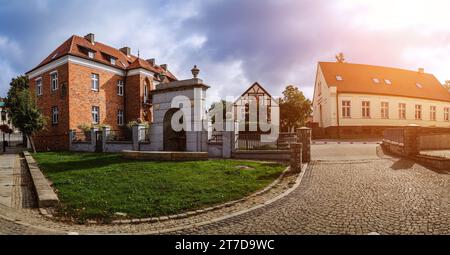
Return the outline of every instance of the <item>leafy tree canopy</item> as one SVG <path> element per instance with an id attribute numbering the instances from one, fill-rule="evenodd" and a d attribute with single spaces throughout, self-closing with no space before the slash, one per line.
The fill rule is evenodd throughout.
<path id="1" fill-rule="evenodd" d="M 311 101 L 304 96 L 303 92 L 296 87 L 292 85 L 288 85 L 283 92 L 283 96 L 280 100 L 280 119 L 281 129 L 291 131 L 296 128 L 303 126 L 308 116 L 310 116 L 312 112 L 312 105 Z"/>

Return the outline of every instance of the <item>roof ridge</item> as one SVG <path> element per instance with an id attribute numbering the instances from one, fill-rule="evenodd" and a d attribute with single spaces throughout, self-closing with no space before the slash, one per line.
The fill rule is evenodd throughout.
<path id="1" fill-rule="evenodd" d="M 416 70 L 411 70 L 398 67 L 394 67 L 377 65 L 368 64 L 354 63 L 347 63 L 349 62 L 342 63 L 327 61 L 319 61 L 319 66 L 321 63 L 328 64 L 336 64 L 353 65 L 369 67 L 381 68 L 388 69 L 392 69 L 402 71 L 418 73 L 418 71 Z M 425 73 L 420 73 L 422 74 L 435 76 L 433 74 L 424 72 Z"/>

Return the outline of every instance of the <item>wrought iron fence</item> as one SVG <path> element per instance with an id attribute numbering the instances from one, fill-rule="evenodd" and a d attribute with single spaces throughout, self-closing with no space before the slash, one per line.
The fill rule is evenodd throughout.
<path id="1" fill-rule="evenodd" d="M 404 141 L 404 129 L 402 128 L 388 128 L 390 129 L 385 129 L 383 133 L 383 138 L 387 140 L 399 143 L 403 143 Z"/>
<path id="2" fill-rule="evenodd" d="M 275 141 L 265 141 L 261 139 L 262 134 L 239 134 L 236 141 L 236 148 L 239 150 L 290 150 L 290 144 L 297 142 L 297 137 L 295 133 L 280 133 L 278 137 Z"/>
<path id="3" fill-rule="evenodd" d="M 121 130 L 109 130 L 108 134 L 106 136 L 106 141 L 110 141 L 108 142 L 115 141 L 131 141 L 132 139 L 131 131 L 130 131 L 127 129 L 123 129 Z"/>
<path id="4" fill-rule="evenodd" d="M 74 132 L 72 137 L 72 141 L 75 142 L 90 142 L 91 140 L 91 133 L 90 131 L 88 132 Z"/>
<path id="5" fill-rule="evenodd" d="M 209 140 L 210 143 L 222 143 L 223 141 L 223 135 L 221 134 L 212 134 L 211 138 Z"/>

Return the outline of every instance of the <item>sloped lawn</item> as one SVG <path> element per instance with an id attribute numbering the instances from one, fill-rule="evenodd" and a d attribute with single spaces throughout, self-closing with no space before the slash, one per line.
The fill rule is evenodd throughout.
<path id="1" fill-rule="evenodd" d="M 47 152 L 33 154 L 41 169 L 52 182 L 62 203 L 58 209 L 59 216 L 72 218 L 81 223 L 89 219 L 93 219 L 107 222 L 120 217 L 115 213 L 125 213 L 127 218 L 137 218 L 154 217 L 181 213 L 185 211 L 197 209 L 241 198 L 263 188 L 275 180 L 281 173 L 286 166 L 278 164 L 232 160 L 220 160 L 181 162 L 160 162 L 127 160 L 116 154 L 77 153 L 61 152 Z"/>

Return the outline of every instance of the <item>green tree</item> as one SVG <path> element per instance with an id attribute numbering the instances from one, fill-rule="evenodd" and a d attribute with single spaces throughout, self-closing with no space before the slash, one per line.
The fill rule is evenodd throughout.
<path id="1" fill-rule="evenodd" d="M 12 107 L 9 108 L 11 118 L 13 125 L 19 129 L 28 139 L 30 141 L 33 152 L 36 152 L 35 145 L 32 136 L 35 132 L 42 130 L 46 124 L 46 120 L 37 106 L 36 101 L 34 97 L 27 88 L 25 88 L 20 90 L 16 91 L 12 97 L 10 97 L 11 93 L 8 93 L 8 102 L 10 102 Z"/>
<path id="2" fill-rule="evenodd" d="M 280 100 L 280 105 L 279 103 L 280 111 L 280 118 L 281 130 L 286 130 L 291 132 L 297 128 L 303 126 L 308 116 L 310 116 L 312 112 L 312 104 L 310 100 L 305 97 L 303 93 L 296 87 L 292 85 L 288 85 L 283 92 L 283 96 Z"/>
<path id="3" fill-rule="evenodd" d="M 27 76 L 23 75 L 22 75 L 15 78 L 12 78 L 6 100 L 5 102 L 8 110 L 8 115 L 11 116 L 14 114 L 14 110 L 17 109 L 17 94 L 21 91 L 29 88 L 29 81 Z M 23 134 L 23 144 L 27 144 L 27 138 L 25 134 Z"/>

